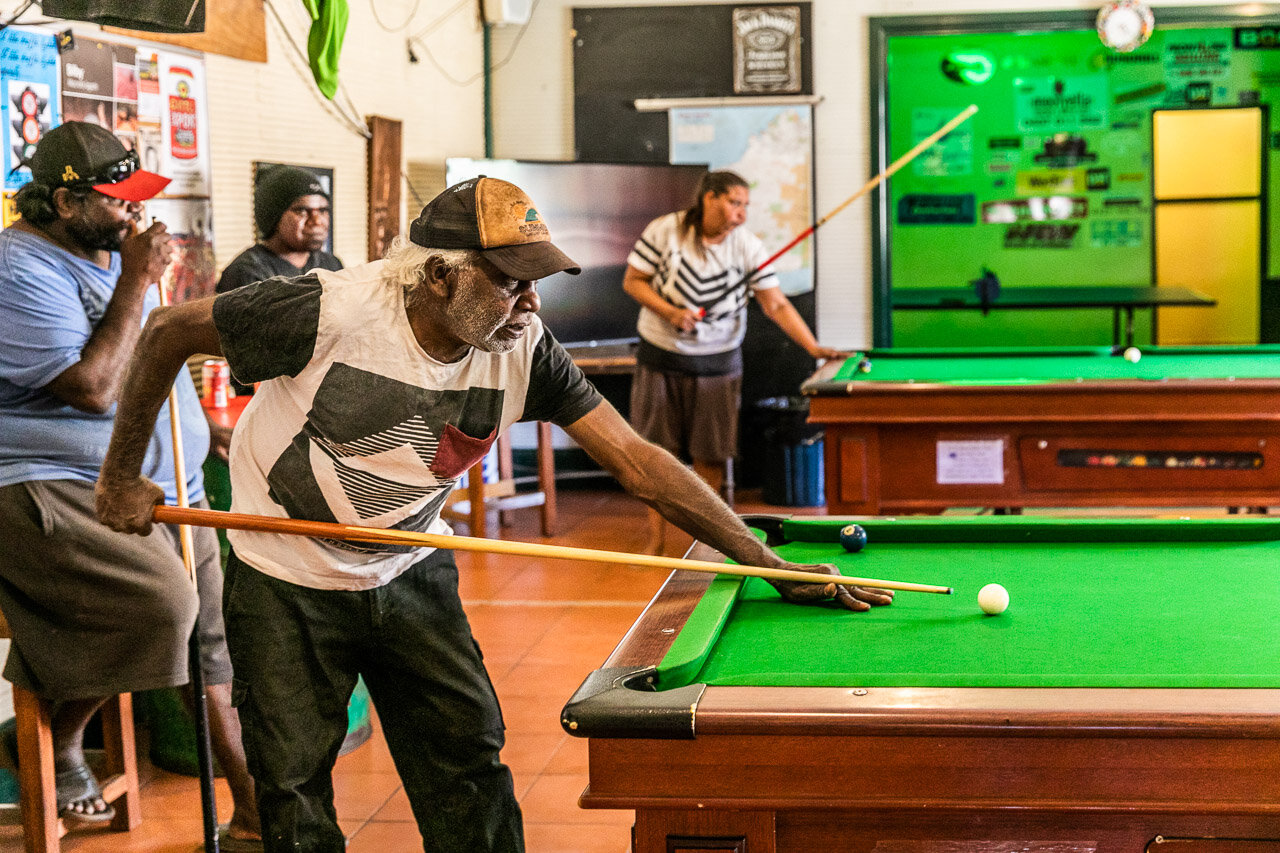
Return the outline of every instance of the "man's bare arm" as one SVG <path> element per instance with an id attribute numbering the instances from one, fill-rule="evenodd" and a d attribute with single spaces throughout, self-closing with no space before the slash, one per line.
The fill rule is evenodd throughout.
<path id="1" fill-rule="evenodd" d="M 627 490 L 687 532 L 744 565 L 812 571 L 816 573 L 839 574 L 833 565 L 799 565 L 786 562 L 762 543 L 724 502 L 697 476 L 666 451 L 642 439 L 607 402 L 603 402 L 566 430 L 591 456 L 617 478 Z M 823 583 L 819 577 L 815 583 L 776 582 L 772 583 L 787 600 L 795 602 L 816 602 L 834 598 L 839 605 L 850 610 L 862 611 L 874 606 L 891 604 L 893 597 L 892 591 Z"/>
<path id="2" fill-rule="evenodd" d="M 109 447 L 101 469 L 96 491 L 97 513 L 100 521 L 113 529 L 125 532 L 147 534 L 151 526 L 151 507 L 164 498 L 158 487 L 141 477 L 139 472 L 160 410 L 179 370 L 185 369 L 186 359 L 196 353 L 221 354 L 221 344 L 212 320 L 212 297 L 175 306 L 157 309 L 150 316 L 140 337 L 124 381 Z"/>
<path id="3" fill-rule="evenodd" d="M 640 437 L 608 402 L 603 403 L 566 429 L 567 433 L 620 482 L 627 491 L 656 510 L 672 523 L 740 563 L 766 567 L 781 567 L 786 563 L 758 540 L 735 514 L 706 483 L 668 452 Z"/>
<path id="4" fill-rule="evenodd" d="M 116 402 L 124 372 L 139 335 L 144 297 L 147 289 L 161 278 L 170 258 L 171 240 L 163 224 L 155 223 L 145 231 L 127 239 L 121 249 L 121 272 L 104 313 L 82 350 L 80 359 L 48 383 L 45 390 L 77 409 L 96 414 L 105 413 Z"/>

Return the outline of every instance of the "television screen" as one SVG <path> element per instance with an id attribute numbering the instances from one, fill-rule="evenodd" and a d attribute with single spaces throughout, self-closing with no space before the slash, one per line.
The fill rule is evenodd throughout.
<path id="1" fill-rule="evenodd" d="M 448 185 L 481 175 L 503 179 L 519 186 L 531 197 L 551 232 L 553 242 L 583 267 L 580 275 L 556 274 L 539 282 L 542 320 L 560 342 L 568 346 L 619 343 L 635 340 L 638 305 L 621 290 L 627 255 L 646 225 L 654 218 L 690 206 L 705 167 L 696 165 L 614 164 L 450 158 L 446 161 Z"/>

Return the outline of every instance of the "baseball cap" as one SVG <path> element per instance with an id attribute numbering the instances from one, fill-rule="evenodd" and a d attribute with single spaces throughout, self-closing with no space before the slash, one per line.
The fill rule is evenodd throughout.
<path id="1" fill-rule="evenodd" d="M 136 152 L 125 149 L 122 143 L 109 131 L 95 124 L 70 120 L 50 130 L 41 138 L 29 163 L 34 178 L 49 186 L 88 186 L 108 196 L 128 201 L 142 201 L 152 198 L 169 184 L 170 179 L 142 169 Z"/>
<path id="2" fill-rule="evenodd" d="M 561 271 L 577 275 L 581 270 L 580 266 L 550 242 L 549 231 L 530 198 L 518 187 L 506 181 L 485 176 L 479 176 L 448 188 L 426 205 L 409 229 L 409 241 L 424 247 L 442 249 L 475 249 L 507 275 L 519 280 L 536 280 Z"/>
<path id="3" fill-rule="evenodd" d="M 261 238 L 266 239 L 274 234 L 283 215 L 296 200 L 308 195 L 320 195 L 329 200 L 329 196 L 313 172 L 297 167 L 280 165 L 271 168 L 261 176 L 255 189 L 255 223 Z"/>

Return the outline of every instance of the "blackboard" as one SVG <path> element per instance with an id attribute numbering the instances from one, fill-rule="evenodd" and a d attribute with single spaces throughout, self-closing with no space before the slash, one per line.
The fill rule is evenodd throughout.
<path id="1" fill-rule="evenodd" d="M 813 94 L 810 3 L 767 3 L 628 7 L 578 7 L 573 10 L 574 43 L 575 159 L 582 162 L 669 163 L 667 112 L 638 112 L 634 106 L 635 99 L 662 98 L 733 97 L 734 93 L 733 11 L 741 8 L 800 7 L 801 94 Z"/>

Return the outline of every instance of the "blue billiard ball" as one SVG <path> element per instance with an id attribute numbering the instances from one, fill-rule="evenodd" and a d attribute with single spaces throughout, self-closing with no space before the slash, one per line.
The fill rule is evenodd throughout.
<path id="1" fill-rule="evenodd" d="M 858 552 L 867 544 L 867 535 L 865 529 L 861 526 L 857 524 L 850 524 L 841 529 L 839 536 L 840 543 L 847 552 Z"/>

